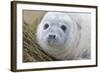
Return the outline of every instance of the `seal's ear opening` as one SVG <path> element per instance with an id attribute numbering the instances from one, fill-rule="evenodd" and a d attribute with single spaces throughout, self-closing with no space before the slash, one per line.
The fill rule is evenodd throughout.
<path id="1" fill-rule="evenodd" d="M 80 24 L 78 23 L 76 23 L 79 31 L 80 30 L 82 29 L 82 28 Z"/>

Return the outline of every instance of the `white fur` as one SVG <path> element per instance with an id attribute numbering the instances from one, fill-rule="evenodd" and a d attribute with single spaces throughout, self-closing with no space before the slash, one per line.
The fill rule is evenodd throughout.
<path id="1" fill-rule="evenodd" d="M 37 36 L 37 40 L 40 45 L 44 51 L 57 59 L 62 60 L 80 59 L 89 59 L 90 57 L 91 35 L 91 25 L 90 27 L 91 23 L 90 18 L 90 14 L 80 13 L 70 13 L 54 12 L 47 12 L 43 18 L 38 26 L 36 36 Z M 48 39 L 48 35 L 51 34 L 55 34 L 57 39 L 56 42 L 54 42 L 50 43 L 53 45 L 50 46 L 47 41 Z M 64 32 L 60 29 L 61 25 L 65 25 L 67 28 L 68 29 Z M 44 30 L 44 26 L 47 22 L 49 25 L 48 29 Z"/>

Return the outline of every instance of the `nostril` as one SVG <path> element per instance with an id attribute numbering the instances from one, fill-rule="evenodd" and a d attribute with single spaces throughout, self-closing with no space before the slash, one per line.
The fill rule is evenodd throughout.
<path id="1" fill-rule="evenodd" d="M 49 38 L 55 38 L 57 36 L 53 35 L 49 35 Z"/>
<path id="2" fill-rule="evenodd" d="M 55 38 L 55 35 L 52 35 L 53 38 Z"/>

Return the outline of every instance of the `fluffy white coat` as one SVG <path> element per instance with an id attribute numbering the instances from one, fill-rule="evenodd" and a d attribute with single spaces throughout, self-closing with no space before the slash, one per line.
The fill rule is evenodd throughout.
<path id="1" fill-rule="evenodd" d="M 90 51 L 91 45 L 91 21 L 90 21 L 91 19 L 90 14 L 86 13 L 71 13 L 55 12 L 47 12 L 44 16 L 43 18 L 38 26 L 36 34 L 37 39 L 38 43 L 42 48 L 42 50 L 43 50 L 50 55 L 55 58 L 61 60 L 68 60 L 85 59 L 90 59 L 91 55 L 90 53 L 91 49 Z M 48 38 L 50 34 L 54 34 L 56 39 L 54 42 L 54 39 L 50 39 L 50 42 L 48 42 L 49 38 Z M 66 31 L 63 31 L 61 28 L 62 25 L 66 26 Z M 45 27 L 47 27 L 47 29 L 44 29 L 45 24 L 46 24 L 50 25 Z"/>

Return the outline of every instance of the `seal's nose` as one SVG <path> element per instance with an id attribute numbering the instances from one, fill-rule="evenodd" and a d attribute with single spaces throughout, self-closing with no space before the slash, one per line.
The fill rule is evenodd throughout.
<path id="1" fill-rule="evenodd" d="M 54 35 L 49 35 L 49 38 L 54 39 L 57 37 Z"/>

